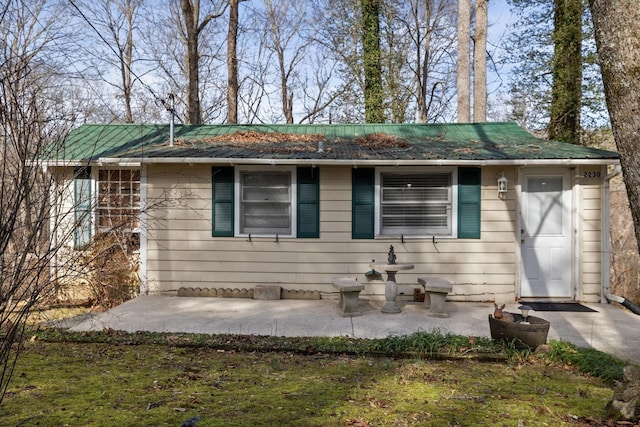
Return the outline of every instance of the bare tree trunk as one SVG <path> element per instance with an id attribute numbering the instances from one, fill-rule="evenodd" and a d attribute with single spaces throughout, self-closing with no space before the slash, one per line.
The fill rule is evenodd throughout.
<path id="1" fill-rule="evenodd" d="M 474 78 L 473 91 L 473 122 L 482 122 L 486 121 L 487 99 L 487 84 L 486 61 L 487 29 L 488 0 L 475 0 L 475 20 L 474 43 L 474 70 L 473 74 Z"/>
<path id="2" fill-rule="evenodd" d="M 198 31 L 199 9 L 199 0 L 181 0 L 181 8 L 185 25 L 186 39 L 185 37 L 186 53 L 185 60 L 186 64 L 188 84 L 186 105 L 187 109 L 187 122 L 193 124 L 200 124 L 202 121 L 201 107 L 199 95 L 199 74 Z"/>
<path id="3" fill-rule="evenodd" d="M 123 6 L 124 17 L 125 17 L 127 24 L 127 35 L 121 62 L 121 66 L 123 89 L 125 112 L 125 117 L 124 121 L 127 123 L 133 123 L 132 105 L 132 72 L 131 68 L 133 60 L 133 18 L 137 5 L 133 4 L 130 0 L 126 0 Z"/>
<path id="4" fill-rule="evenodd" d="M 180 0 L 181 11 L 184 22 L 185 40 L 184 40 L 186 51 L 185 59 L 187 74 L 187 99 L 186 103 L 187 111 L 187 122 L 191 124 L 202 124 L 202 114 L 200 96 L 199 71 L 199 64 L 200 58 L 198 46 L 200 36 L 205 27 L 214 19 L 220 17 L 225 11 L 214 14 L 210 14 L 205 16 L 200 23 L 200 0 Z"/>
<path id="5" fill-rule="evenodd" d="M 457 27 L 458 31 L 457 70 L 457 122 L 464 123 L 470 122 L 470 21 L 471 9 L 470 0 L 458 0 L 458 20 Z"/>
<path id="6" fill-rule="evenodd" d="M 640 135 L 640 76 L 640 13 L 636 0 L 590 0 L 591 11 L 594 24 L 595 35 L 609 113 L 616 145 L 621 157 L 621 163 L 633 219 L 636 239 L 640 248 L 640 156 L 638 156 L 638 135 Z"/>
<path id="7" fill-rule="evenodd" d="M 54 295 L 56 282 L 50 273 L 50 264 L 60 249 L 49 236 L 59 234 L 54 224 L 65 214 L 52 215 L 50 208 L 53 181 L 43 170 L 42 160 L 46 149 L 55 150 L 55 141 L 62 138 L 65 131 L 59 127 L 66 117 L 60 115 L 65 109 L 59 104 L 65 89 L 63 67 L 56 59 L 56 50 L 63 41 L 62 27 L 57 24 L 67 20 L 55 3 L 44 0 L 15 0 L 0 5 L 0 110 L 0 403 L 4 396 L 20 351 L 27 318 L 36 305 Z"/>
<path id="8" fill-rule="evenodd" d="M 280 101 L 284 118 L 287 124 L 294 124 L 294 89 L 300 89 L 300 84 L 298 80 L 299 69 L 305 57 L 308 53 L 308 49 L 314 39 L 302 35 L 307 19 L 306 6 L 295 0 L 280 0 L 276 1 L 266 0 L 265 4 L 267 25 L 265 31 L 263 42 L 267 51 L 272 52 L 277 62 L 277 79 L 279 83 Z"/>
<path id="9" fill-rule="evenodd" d="M 227 43 L 227 60 L 228 78 L 227 101 L 228 110 L 227 119 L 227 123 L 235 125 L 238 121 L 238 71 L 237 48 L 237 42 L 239 19 L 239 0 L 229 0 L 230 9 L 229 14 L 229 23 Z"/>
<path id="10" fill-rule="evenodd" d="M 136 16 L 143 0 L 94 0 L 83 4 L 71 3 L 78 15 L 94 28 L 90 28 L 89 40 L 94 40 L 99 44 L 103 44 L 109 49 L 103 50 L 92 46 L 88 51 L 91 56 L 97 56 L 97 62 L 96 68 L 100 69 L 114 66 L 118 68 L 120 82 L 116 83 L 112 81 L 110 71 L 100 78 L 110 85 L 117 88 L 117 96 L 122 99 L 124 114 L 123 118 L 119 113 L 115 114 L 119 120 L 129 123 L 134 122 L 132 101 L 134 83 L 132 70 L 134 63 L 134 32 L 137 25 Z M 84 46 L 92 45 L 92 42 L 85 41 Z"/>
<path id="11" fill-rule="evenodd" d="M 428 118 L 427 101 L 427 90 L 428 68 L 431 44 L 430 17 L 432 5 L 431 1 L 425 1 L 425 15 L 424 19 L 427 24 L 427 30 L 423 40 L 420 31 L 421 26 L 419 12 L 419 2 L 415 0 L 411 3 L 411 8 L 414 26 L 417 35 L 413 38 L 416 40 L 416 68 L 417 98 L 418 120 L 421 123 L 426 123 Z"/>

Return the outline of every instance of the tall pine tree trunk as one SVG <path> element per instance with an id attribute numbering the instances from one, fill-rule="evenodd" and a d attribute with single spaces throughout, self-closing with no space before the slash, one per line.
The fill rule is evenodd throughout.
<path id="1" fill-rule="evenodd" d="M 638 153 L 638 143 L 640 136 L 640 9 L 637 4 L 637 0 L 590 0 L 591 11 L 594 23 L 595 35 L 609 113 L 616 144 L 621 157 L 621 163 L 634 224 L 636 238 L 640 248 L 640 157 Z"/>
<path id="2" fill-rule="evenodd" d="M 381 63 L 379 20 L 380 12 L 380 0 L 362 0 L 363 38 L 364 69 L 365 85 L 364 91 L 365 111 L 365 123 L 384 123 L 382 78 Z"/>
<path id="3" fill-rule="evenodd" d="M 458 48 L 457 57 L 457 122 L 464 123 L 470 122 L 470 17 L 471 11 L 470 0 L 458 0 L 457 35 Z"/>
<path id="4" fill-rule="evenodd" d="M 554 47 L 553 70 L 552 101 L 549 128 L 549 138 L 575 144 L 580 144 L 580 118 L 582 87 L 582 17 L 583 11 L 582 0 L 554 0 L 554 30 L 553 35 Z"/>

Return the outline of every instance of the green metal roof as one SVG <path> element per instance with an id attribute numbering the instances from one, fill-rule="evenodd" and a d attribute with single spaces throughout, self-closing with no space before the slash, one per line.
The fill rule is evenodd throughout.
<path id="1" fill-rule="evenodd" d="M 175 125 L 175 145 L 169 146 L 169 125 L 127 124 L 83 125 L 73 131 L 59 144 L 53 146 L 47 158 L 53 162 L 80 162 L 122 159 L 148 161 L 155 159 L 178 162 L 182 159 L 264 159 L 283 159 L 325 161 L 347 160 L 362 161 L 388 161 L 392 160 L 413 161 L 441 160 L 456 161 L 499 161 L 561 159 L 614 161 L 620 157 L 614 152 L 537 138 L 514 123 L 497 122 L 468 124 L 344 124 L 308 125 Z"/>

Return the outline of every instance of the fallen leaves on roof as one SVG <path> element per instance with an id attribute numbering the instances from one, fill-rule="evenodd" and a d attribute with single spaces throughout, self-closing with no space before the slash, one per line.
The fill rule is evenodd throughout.
<path id="1" fill-rule="evenodd" d="M 294 134 L 275 132 L 260 132 L 248 130 L 233 133 L 198 139 L 180 140 L 176 141 L 176 145 L 200 145 L 204 144 L 219 145 L 229 145 L 235 148 L 244 149 L 261 152 L 280 153 L 308 152 L 318 150 L 317 143 L 325 139 L 324 135 L 318 134 Z"/>
<path id="2" fill-rule="evenodd" d="M 276 132 L 260 132 L 249 130 L 228 134 L 196 139 L 179 139 L 174 143 L 178 146 L 201 146 L 205 144 L 224 146 L 231 146 L 236 149 L 243 149 L 267 153 L 286 153 L 309 152 L 318 150 L 318 143 L 322 141 L 326 142 L 324 150 L 328 152 L 333 151 L 325 136 L 320 134 L 295 134 Z M 394 135 L 389 135 L 381 133 L 374 133 L 358 137 L 350 141 L 346 139 L 339 139 L 332 142 L 336 144 L 352 144 L 358 147 L 375 151 L 410 148 L 411 146 L 408 142 Z"/>
<path id="3" fill-rule="evenodd" d="M 318 134 L 294 134 L 275 132 L 260 132 L 248 130 L 249 131 L 241 131 L 229 134 L 220 135 L 194 140 L 179 140 L 175 143 L 186 145 L 192 143 L 230 143 L 235 144 L 270 143 L 289 143 L 310 142 L 314 143 L 324 139 L 324 135 Z"/>
<path id="4" fill-rule="evenodd" d="M 464 147 L 460 148 L 457 148 L 453 150 L 452 149 L 452 153 L 459 154 L 473 154 L 477 153 L 477 149 L 470 147 Z"/>
<path id="5" fill-rule="evenodd" d="M 394 135 L 390 135 L 381 133 L 375 133 L 355 138 L 354 142 L 359 146 L 366 147 L 376 150 L 398 148 L 409 148 L 411 145 L 406 141 Z"/>

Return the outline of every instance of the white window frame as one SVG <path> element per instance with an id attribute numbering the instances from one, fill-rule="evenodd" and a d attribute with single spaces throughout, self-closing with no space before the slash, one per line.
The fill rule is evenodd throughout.
<path id="1" fill-rule="evenodd" d="M 100 202 L 100 184 L 104 181 L 100 179 L 100 172 L 121 171 L 126 170 L 132 172 L 137 171 L 139 175 L 138 186 L 138 215 L 137 226 L 132 228 L 124 228 L 123 230 L 131 235 L 132 241 L 136 240 L 140 246 L 141 242 L 142 207 L 142 185 L 143 181 L 142 174 L 142 169 L 137 167 L 109 167 L 105 168 L 95 168 L 93 177 L 95 193 L 94 191 L 95 202 L 94 215 L 96 232 L 99 233 L 112 231 L 114 227 L 103 226 L 101 223 L 102 218 L 100 216 L 101 207 Z M 120 178 L 118 181 L 105 181 L 107 182 L 123 182 Z M 107 207 L 110 209 L 114 207 Z M 118 223 L 116 227 L 120 226 Z"/>
<path id="2" fill-rule="evenodd" d="M 383 168 L 376 168 L 375 175 L 375 206 L 374 210 L 375 222 L 375 236 L 381 238 L 395 237 L 412 238 L 430 238 L 434 237 L 443 238 L 457 238 L 458 210 L 458 177 L 457 168 L 453 167 L 404 167 L 400 169 L 396 167 L 385 167 Z M 450 208 L 448 212 L 450 220 L 450 229 L 448 233 L 418 234 L 382 234 L 382 182 L 382 174 L 422 174 L 439 174 L 448 173 L 451 177 L 451 195 Z"/>
<path id="3" fill-rule="evenodd" d="M 268 168 L 257 166 L 244 166 L 235 168 L 234 186 L 234 235 L 238 237 L 257 236 L 285 238 L 295 237 L 296 233 L 297 213 L 297 176 L 295 167 L 286 167 Z M 241 225 L 242 219 L 241 215 L 242 207 L 242 173 L 252 173 L 290 173 L 290 222 L 289 227 L 290 231 L 287 235 L 274 232 L 247 233 L 241 230 Z"/>
<path id="4" fill-rule="evenodd" d="M 83 240 L 80 242 L 76 235 L 78 227 L 75 227 L 73 234 L 73 247 L 77 250 L 83 250 L 88 247 L 96 233 L 96 227 L 95 206 L 97 198 L 96 172 L 96 168 L 92 168 L 90 173 L 87 177 L 81 178 L 76 178 L 74 169 L 71 187 L 74 210 L 74 224 L 77 220 L 76 217 L 80 211 L 86 211 L 79 206 L 83 205 L 76 200 L 76 186 L 80 183 L 77 181 L 82 181 L 82 185 L 86 184 L 90 194 L 88 201 L 88 217 L 84 218 L 88 221 L 88 240 Z"/>

